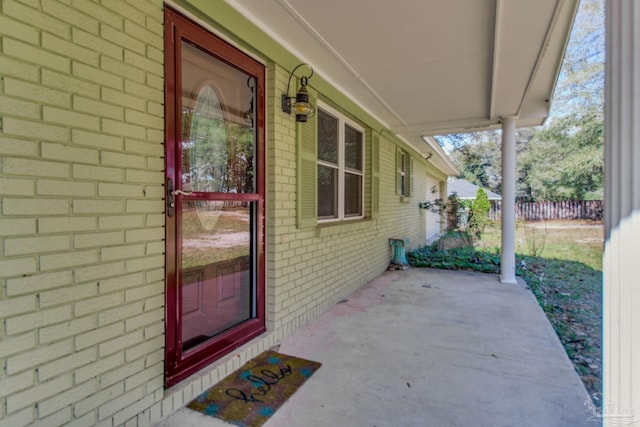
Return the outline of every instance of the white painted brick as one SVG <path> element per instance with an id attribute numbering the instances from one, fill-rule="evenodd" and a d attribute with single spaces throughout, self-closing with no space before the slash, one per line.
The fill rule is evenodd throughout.
<path id="1" fill-rule="evenodd" d="M 125 320 L 125 330 L 130 331 L 159 322 L 161 322 L 164 318 L 164 309 L 160 307 L 160 309 L 153 311 L 148 312 Z"/>
<path id="2" fill-rule="evenodd" d="M 140 358 L 160 348 L 164 347 L 164 336 L 160 336 L 144 342 L 136 346 L 130 348 L 126 350 L 126 359 L 128 363 L 132 361 Z"/>
<path id="3" fill-rule="evenodd" d="M 39 32 L 35 28 L 5 16 L 0 16 L 0 34 L 10 37 L 17 38 L 25 42 L 35 45 L 39 44 Z"/>
<path id="4" fill-rule="evenodd" d="M 38 374 L 38 380 L 42 382 L 59 375 L 66 373 L 75 369 L 93 362 L 97 360 L 96 349 L 93 347 L 84 350 L 74 352 L 69 355 L 48 363 L 38 366 L 37 370 Z"/>
<path id="5" fill-rule="evenodd" d="M 5 174 L 14 175 L 25 175 L 51 177 L 69 177 L 69 167 L 66 163 L 16 158 L 3 158 L 3 170 Z"/>
<path id="6" fill-rule="evenodd" d="M 126 200 L 126 211 L 132 213 L 136 213 L 140 212 L 145 213 L 154 213 L 163 212 L 166 203 L 162 200 Z"/>
<path id="7" fill-rule="evenodd" d="M 162 242 L 151 242 L 146 245 L 146 255 L 154 255 L 163 254 L 165 251 L 165 246 L 166 248 L 165 242 L 160 241 Z M 153 227 L 157 224 L 152 224 Z"/>
<path id="8" fill-rule="evenodd" d="M 104 132 L 108 134 L 141 139 L 145 139 L 146 131 L 143 126 L 135 125 L 118 121 L 113 120 L 106 118 L 101 119 L 103 133 Z"/>
<path id="9" fill-rule="evenodd" d="M 145 157 L 136 155 L 122 153 L 108 152 L 103 152 L 101 156 L 101 163 L 106 166 L 117 166 L 126 168 L 130 167 L 135 168 L 145 168 Z"/>
<path id="10" fill-rule="evenodd" d="M 87 331 L 97 329 L 97 320 L 96 316 L 93 315 L 87 316 L 52 326 L 42 328 L 38 331 L 40 344 L 45 344 L 63 339 L 72 336 L 74 336 Z"/>
<path id="11" fill-rule="evenodd" d="M 98 99 L 100 95 L 100 85 L 80 79 L 69 75 L 43 69 L 42 72 L 42 83 L 46 86 L 85 96 L 86 97 Z"/>
<path id="12" fill-rule="evenodd" d="M 117 29 L 123 29 L 123 16 L 118 13 L 115 13 L 97 4 L 90 0 L 73 0 L 73 7 L 85 13 L 90 16 L 95 18 L 101 22 L 100 27 L 104 26 L 105 23 Z"/>
<path id="13" fill-rule="evenodd" d="M 147 129 L 147 137 L 146 139 L 151 142 L 162 143 L 164 142 L 164 132 L 159 130 L 153 129 Z"/>
<path id="14" fill-rule="evenodd" d="M 73 129 L 71 139 L 74 145 L 83 145 L 97 148 L 117 151 L 123 149 L 123 141 L 121 137 L 117 137 L 100 134 L 77 129 Z"/>
<path id="15" fill-rule="evenodd" d="M 85 47 L 118 60 L 123 60 L 123 48 L 111 42 L 76 28 L 72 28 L 72 37 L 74 44 Z"/>
<path id="16" fill-rule="evenodd" d="M 164 145 L 156 142 L 140 141 L 132 139 L 127 139 L 125 142 L 125 149 L 127 152 L 138 153 L 151 156 L 156 156 L 158 157 L 163 156 L 164 149 Z M 164 140 L 164 133 L 160 139 L 160 142 Z"/>
<path id="17" fill-rule="evenodd" d="M 99 183 L 98 188 L 98 195 L 101 197 L 112 197 L 131 198 L 142 197 L 144 196 L 145 188 L 142 184 L 119 184 L 103 183 Z"/>
<path id="18" fill-rule="evenodd" d="M 74 247 L 79 249 L 93 247 L 100 247 L 116 245 L 124 243 L 124 234 L 120 231 L 115 231 L 113 232 L 91 233 L 74 235 Z M 101 259 L 104 260 L 101 255 Z"/>
<path id="19" fill-rule="evenodd" d="M 78 199 L 73 201 L 73 214 L 94 214 L 117 213 L 124 213 L 124 204 L 122 201 L 110 200 L 98 200 Z"/>
<path id="20" fill-rule="evenodd" d="M 142 41 L 159 49 L 163 49 L 163 40 L 159 35 L 147 30 L 144 26 L 145 22 L 137 23 L 141 25 L 138 25 L 130 21 L 125 21 L 125 25 L 124 28 L 126 33 Z"/>
<path id="21" fill-rule="evenodd" d="M 125 109 L 125 117 L 126 121 L 135 124 L 160 130 L 164 130 L 164 120 L 163 118 L 130 109 Z"/>
<path id="22" fill-rule="evenodd" d="M 158 269 L 152 270 L 145 272 L 146 281 L 147 283 L 158 282 L 163 282 L 165 277 L 165 270 L 164 268 L 160 268 Z"/>
<path id="23" fill-rule="evenodd" d="M 37 192 L 39 195 L 52 196 L 84 196 L 88 197 L 95 196 L 96 194 L 95 184 L 92 183 L 82 182 L 49 180 L 38 180 L 37 185 Z"/>
<path id="24" fill-rule="evenodd" d="M 69 24 L 63 22 L 58 19 L 54 18 L 32 8 L 23 5 L 13 0 L 5 0 L 3 4 L 3 13 L 18 19 L 33 26 L 49 32 L 63 36 L 70 37 L 70 28 Z"/>
<path id="25" fill-rule="evenodd" d="M 141 170 L 127 169 L 126 172 L 126 180 L 129 182 L 135 182 L 155 184 L 159 185 L 160 184 L 164 183 L 164 173 L 160 171 L 156 172 L 152 171 L 145 171 Z"/>
<path id="26" fill-rule="evenodd" d="M 65 160 L 69 162 L 73 162 L 97 164 L 99 160 L 99 156 L 97 151 L 92 149 L 80 148 L 72 146 L 59 144 L 52 144 L 42 143 L 42 157 L 54 160 Z"/>
<path id="27" fill-rule="evenodd" d="M 119 383 L 123 384 L 124 380 L 129 377 L 144 369 L 144 361 L 142 360 L 126 363 L 120 367 L 111 371 L 105 373 L 99 377 L 99 382 L 102 387 L 107 387 L 113 384 Z"/>
<path id="28" fill-rule="evenodd" d="M 135 416 L 139 413 L 146 409 L 154 403 L 154 397 L 151 395 L 146 395 L 141 399 L 132 404 L 115 414 L 114 418 L 114 424 L 119 425 L 127 420 L 131 419 L 131 423 L 128 423 L 128 427 L 132 425 L 135 425 L 136 421 Z"/>
<path id="29" fill-rule="evenodd" d="M 111 416 L 122 409 L 130 405 L 131 403 L 141 399 L 144 397 L 144 388 L 140 387 L 124 394 L 100 406 L 98 411 L 100 420 L 104 419 Z"/>
<path id="30" fill-rule="evenodd" d="M 66 425 L 66 427 L 96 427 L 97 414 L 95 411 L 86 414 L 80 417 L 75 419 Z"/>
<path id="31" fill-rule="evenodd" d="M 73 178 L 100 181 L 108 181 L 121 182 L 124 178 L 124 171 L 123 169 L 107 167 L 93 166 L 74 164 L 72 170 L 72 174 Z"/>
<path id="32" fill-rule="evenodd" d="M 6 55 L 23 60 L 30 63 L 45 65 L 50 68 L 63 72 L 70 72 L 70 59 L 64 56 L 53 53 L 47 51 L 19 41 L 8 38 L 3 38 L 3 53 Z"/>
<path id="33" fill-rule="evenodd" d="M 102 326 L 112 323 L 116 322 L 120 322 L 133 316 L 143 311 L 143 302 L 136 302 L 117 307 L 109 310 L 104 310 L 99 313 L 99 325 Z"/>
<path id="34" fill-rule="evenodd" d="M 40 119 L 41 108 L 39 104 L 12 98 L 6 97 L 0 97 L 0 112 L 4 115 L 10 115 L 28 119 Z"/>
<path id="35" fill-rule="evenodd" d="M 127 259 L 133 257 L 141 257 L 145 255 L 145 247 L 142 243 L 137 245 L 117 246 L 118 247 L 102 248 L 101 251 L 101 258 L 103 262 L 108 261 L 123 259 Z"/>
<path id="36" fill-rule="evenodd" d="M 5 94 L 31 100 L 44 104 L 49 104 L 64 107 L 71 107 L 71 95 L 67 92 L 60 90 L 47 88 L 37 84 L 34 84 L 19 80 L 8 78 L 4 78 L 4 86 Z"/>
<path id="37" fill-rule="evenodd" d="M 74 276 L 76 281 L 81 282 L 101 279 L 106 277 L 110 277 L 124 273 L 124 262 L 113 262 L 111 263 L 103 263 L 93 266 L 75 269 Z"/>
<path id="38" fill-rule="evenodd" d="M 47 50 L 62 56 L 66 55 L 70 58 L 95 66 L 99 65 L 99 54 L 95 51 L 82 47 L 74 43 L 47 33 L 42 33 L 42 47 Z"/>
<path id="39" fill-rule="evenodd" d="M 120 106 L 117 106 L 91 99 L 78 96 L 73 96 L 73 109 L 81 112 L 90 114 L 94 116 L 108 117 L 115 120 L 123 120 L 124 116 L 124 108 Z M 95 121 L 98 121 L 97 117 Z M 85 125 L 80 127 L 86 127 Z"/>
<path id="40" fill-rule="evenodd" d="M 114 324 L 94 330 L 84 334 L 76 335 L 75 340 L 75 347 L 76 351 L 81 350 L 107 340 L 118 336 L 124 333 L 124 323 L 120 323 L 118 324 Z"/>
<path id="41" fill-rule="evenodd" d="M 5 321 L 7 335 L 14 335 L 23 332 L 36 329 L 40 327 L 49 325 L 67 320 L 69 320 L 71 316 L 71 311 L 68 306 L 64 306 L 45 310 L 41 310 L 33 313 L 7 318 Z"/>
<path id="42" fill-rule="evenodd" d="M 43 11 L 49 15 L 53 16 L 63 21 L 71 24 L 75 27 L 78 27 L 86 31 L 97 34 L 99 30 L 99 22 L 98 20 L 78 11 L 74 8 L 52 1 L 42 2 Z"/>
<path id="43" fill-rule="evenodd" d="M 87 251 L 77 251 L 66 253 L 46 255 L 40 256 L 40 269 L 43 271 L 73 267 L 89 264 L 93 264 L 98 262 L 98 253 L 94 250 L 89 250 Z"/>
<path id="44" fill-rule="evenodd" d="M 56 394 L 55 396 L 46 400 L 38 402 L 38 411 L 40 416 L 46 416 L 67 406 L 69 406 L 76 402 L 82 398 L 91 394 L 97 391 L 96 379 L 87 381 L 83 384 L 77 385 L 70 389 L 64 392 Z"/>
<path id="45" fill-rule="evenodd" d="M 148 113 L 153 115 L 156 116 L 164 118 L 164 105 L 156 102 L 149 101 L 147 104 L 147 109 Z M 151 85 L 154 86 L 156 85 Z"/>
<path id="46" fill-rule="evenodd" d="M 70 375 L 54 379 L 50 381 L 43 383 L 24 391 L 12 394 L 6 399 L 7 411 L 9 414 L 27 406 L 68 389 L 72 386 L 72 379 Z"/>
<path id="47" fill-rule="evenodd" d="M 149 326 L 145 328 L 144 329 L 144 335 L 145 339 L 150 339 L 156 337 L 156 336 L 164 334 L 164 327 L 165 327 L 164 323 L 157 323 L 154 325 Z M 148 367 L 149 365 L 149 359 L 148 357 L 146 363 Z"/>
<path id="48" fill-rule="evenodd" d="M 125 80 L 125 91 L 129 94 L 141 97 L 145 101 L 151 100 L 159 103 L 164 101 L 164 93 L 162 90 L 151 87 L 129 80 Z M 150 61 L 144 63 L 150 67 L 148 68 L 154 68 L 150 65 L 153 64 L 159 69 L 155 71 L 156 74 L 161 75 L 163 68 L 161 64 L 155 64 Z M 129 57 L 132 58 L 135 54 L 129 52 Z"/>
<path id="49" fill-rule="evenodd" d="M 41 292 L 39 293 L 40 308 L 47 308 L 53 306 L 67 303 L 91 297 L 97 295 L 97 285 L 94 283 L 89 283 L 73 286 L 68 286 L 49 291 Z M 67 328 L 72 321 L 59 328 L 61 333 Z"/>
<path id="50" fill-rule="evenodd" d="M 132 272 L 146 270 L 153 268 L 164 267 L 165 257 L 163 255 L 152 257 L 148 256 L 144 258 L 136 259 L 130 259 L 126 261 L 126 266 L 125 268 L 127 272 Z"/>
<path id="51" fill-rule="evenodd" d="M 40 409 L 39 412 L 39 419 L 30 426 L 35 427 L 56 427 L 63 426 L 67 426 L 72 417 L 70 408 L 64 408 L 60 410 L 43 418 Z"/>
<path id="52" fill-rule="evenodd" d="M 101 216 L 98 218 L 99 228 L 107 230 L 118 229 L 139 228 L 144 226 L 144 217 L 141 215 L 119 215 L 115 216 Z"/>
<path id="53" fill-rule="evenodd" d="M 59 142 L 65 142 L 69 140 L 70 133 L 68 129 L 63 127 L 51 125 L 39 122 L 27 121 L 5 116 L 2 123 L 3 127 L 2 129 L 5 134 L 19 136 L 34 139 Z"/>
<path id="54" fill-rule="evenodd" d="M 33 274 L 36 270 L 36 260 L 33 258 L 14 258 L 10 259 L 0 260 L 0 267 L 1 277 L 5 277 L 5 278 L 13 276 Z"/>
<path id="55" fill-rule="evenodd" d="M 164 363 L 159 363 L 155 365 L 145 369 L 137 374 L 130 377 L 125 380 L 125 390 L 129 391 L 148 382 L 153 380 L 158 377 L 163 378 L 164 376 Z"/>
<path id="56" fill-rule="evenodd" d="M 121 382 L 110 387 L 100 390 L 94 394 L 90 395 L 83 399 L 79 399 L 77 403 L 74 406 L 74 415 L 77 417 L 89 413 L 105 402 L 112 400 L 116 397 L 124 394 L 124 383 Z"/>
<path id="57" fill-rule="evenodd" d="M 2 387 L 0 387 L 0 397 L 5 397 L 14 393 L 28 388 L 34 385 L 34 380 L 35 378 L 34 371 L 25 371 L 23 373 L 6 377 L 2 379 Z"/>
<path id="58" fill-rule="evenodd" d="M 151 73 L 161 76 L 163 68 L 161 62 L 154 61 L 144 56 L 128 50 L 124 50 L 124 62 Z M 125 88 L 129 93 L 133 92 L 141 95 L 140 91 L 144 91 L 149 94 L 142 86 L 136 86 L 134 90 L 131 90 L 131 86 L 127 87 L 127 83 L 125 80 Z M 157 101 L 158 100 L 155 96 L 153 99 Z M 127 25 L 127 21 L 125 21 L 125 28 Z"/>
<path id="59" fill-rule="evenodd" d="M 12 296 L 36 292 L 48 289 L 64 286 L 70 284 L 72 281 L 72 274 L 69 270 L 60 272 L 41 274 L 7 280 L 7 295 Z"/>
<path id="60" fill-rule="evenodd" d="M 39 153 L 39 143 L 34 141 L 30 141 L 19 139 L 8 138 L 0 134 L 0 154 L 10 156 L 37 156 Z"/>
<path id="61" fill-rule="evenodd" d="M 120 291 L 115 293 L 111 293 L 106 295 L 77 302 L 74 307 L 74 312 L 75 316 L 81 316 L 93 313 L 98 313 L 99 311 L 118 306 L 124 302 L 124 294 Z"/>
<path id="62" fill-rule="evenodd" d="M 0 57 L 0 74 L 7 76 L 12 76 L 31 81 L 38 81 L 39 77 L 39 72 L 38 67 L 18 60 L 3 56 L 4 57 Z M 5 94 L 9 92 L 6 91 L 6 78 L 5 81 Z"/>
<path id="63" fill-rule="evenodd" d="M 0 427 L 11 427 L 31 425 L 35 419 L 34 412 L 34 408 L 27 408 L 18 412 L 4 417 L 0 419 Z"/>
<path id="64" fill-rule="evenodd" d="M 128 19 L 133 21 L 141 25 L 144 25 L 145 19 L 145 15 L 139 10 L 122 0 L 111 0 L 103 5 L 118 14 L 124 16 Z"/>
<path id="65" fill-rule="evenodd" d="M 133 333 L 129 333 L 108 341 L 99 344 L 98 349 L 100 358 L 103 358 L 107 356 L 116 352 L 121 352 L 128 347 L 130 347 L 144 340 L 142 331 L 134 331 Z"/>
<path id="66" fill-rule="evenodd" d="M 10 375 L 23 371 L 68 355 L 72 353 L 73 348 L 71 339 L 44 346 L 42 345 L 23 353 L 11 356 L 6 359 L 6 372 Z"/>
<path id="67" fill-rule="evenodd" d="M 61 233 L 68 232 L 91 231 L 96 230 L 96 219 L 89 217 L 74 217 L 68 216 L 70 217 L 53 218 L 55 217 L 47 218 L 38 218 L 38 229 L 40 233 Z"/>
<path id="68" fill-rule="evenodd" d="M 75 379 L 76 383 L 83 382 L 96 377 L 103 373 L 122 365 L 124 362 L 124 354 L 121 352 L 108 357 L 98 359 L 97 361 L 79 368 L 75 369 Z"/>
<path id="69" fill-rule="evenodd" d="M 11 355 L 16 354 L 31 348 L 36 345 L 36 335 L 33 331 L 19 336 L 13 337 L 3 337 L 3 340 L 0 341 L 0 359 Z"/>
<path id="70" fill-rule="evenodd" d="M 141 83 L 145 83 L 145 71 L 125 63 L 120 60 L 116 60 L 105 56 L 101 57 L 101 69 L 107 72 Z M 131 95 L 127 95 L 125 99 L 120 99 L 115 95 L 122 92 L 110 90 L 109 88 L 103 88 L 102 95 L 102 99 L 106 101 L 125 106 L 131 106 L 135 104 L 142 106 L 139 110 L 144 110 L 144 100 L 136 99 Z"/>
<path id="71" fill-rule="evenodd" d="M 149 241 L 154 240 L 160 240 L 164 238 L 164 229 L 158 228 L 153 229 L 149 228 L 150 229 L 132 230 L 126 230 L 126 241 L 129 242 Z"/>
<path id="72" fill-rule="evenodd" d="M 132 288 L 141 285 L 145 283 L 145 279 L 143 273 L 135 273 L 122 276 L 111 279 L 102 280 L 99 285 L 99 289 L 101 294 L 106 294 L 128 288 Z"/>
<path id="73" fill-rule="evenodd" d="M 35 194 L 34 189 L 34 181 L 30 179 L 6 178 L 0 178 L 0 193 L 4 196 L 12 195 L 21 196 L 31 196 Z"/>
<path id="74" fill-rule="evenodd" d="M 101 28 L 101 36 L 105 39 L 109 41 L 139 54 L 145 54 L 145 43 L 121 31 L 110 26 L 102 25 Z"/>
<path id="75" fill-rule="evenodd" d="M 35 234 L 36 230 L 36 219 L 0 219 L 0 235 L 7 237 L 9 236 L 16 235 Z"/>
<path id="76" fill-rule="evenodd" d="M 17 199 L 3 198 L 2 213 L 5 215 L 57 215 L 67 214 L 69 211 L 69 203 L 67 200 L 59 199 L 47 199 L 43 198 L 35 199 Z"/>
<path id="77" fill-rule="evenodd" d="M 36 301 L 35 296 L 31 295 L 26 296 L 9 298 L 0 300 L 0 312 L 3 318 L 7 318 L 13 316 L 29 312 L 32 312 L 36 310 Z"/>
<path id="78" fill-rule="evenodd" d="M 147 298 L 158 295 L 163 293 L 164 289 L 162 284 L 157 283 L 131 288 L 125 290 L 125 301 L 130 302 Z"/>

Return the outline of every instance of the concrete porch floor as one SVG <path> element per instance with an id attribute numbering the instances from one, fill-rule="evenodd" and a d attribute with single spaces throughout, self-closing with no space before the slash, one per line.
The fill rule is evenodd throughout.
<path id="1" fill-rule="evenodd" d="M 293 333 L 282 342 L 279 352 L 322 362 L 322 367 L 266 422 L 265 427 L 374 426 L 595 426 L 587 419 L 593 415 L 584 404 L 587 393 L 550 324 L 530 291 L 521 280 L 517 285 L 501 285 L 496 275 L 415 268 L 403 271 L 386 272 L 319 317 Z M 162 427 L 229 426 L 220 420 L 183 408 L 161 423 Z"/>

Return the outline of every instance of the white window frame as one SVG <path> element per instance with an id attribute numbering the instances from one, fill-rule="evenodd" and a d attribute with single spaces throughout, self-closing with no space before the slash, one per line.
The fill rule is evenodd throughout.
<path id="1" fill-rule="evenodd" d="M 351 120 L 342 113 L 322 102 L 318 101 L 317 109 L 324 111 L 338 120 L 338 217 L 324 218 L 318 216 L 318 223 L 326 223 L 356 220 L 365 218 L 365 169 L 366 161 L 365 156 L 366 152 L 365 147 L 365 131 L 363 127 Z M 346 125 L 361 133 L 362 137 L 361 143 L 362 157 L 361 171 L 350 169 L 345 167 L 345 127 Z M 345 216 L 345 173 L 349 173 L 362 176 L 360 192 L 361 204 L 360 209 L 363 214 L 355 216 L 356 215 Z M 317 159 L 317 165 L 335 168 L 334 164 Z"/>

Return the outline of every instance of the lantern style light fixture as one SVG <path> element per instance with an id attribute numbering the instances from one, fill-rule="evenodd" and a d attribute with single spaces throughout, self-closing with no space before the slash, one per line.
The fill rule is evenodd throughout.
<path id="1" fill-rule="evenodd" d="M 306 87 L 308 83 L 308 79 L 313 76 L 313 68 L 308 64 L 302 63 L 295 67 L 291 73 L 289 79 L 286 93 L 282 95 L 282 111 L 288 114 L 295 113 L 296 117 L 296 122 L 307 122 L 307 118 L 313 114 L 316 111 L 309 101 L 309 95 Z M 293 77 L 298 68 L 303 66 L 307 66 L 311 71 L 310 75 L 301 77 L 300 82 L 301 86 L 295 97 L 290 97 L 289 92 L 290 84 Z M 293 99 L 296 101 L 292 103 Z"/>

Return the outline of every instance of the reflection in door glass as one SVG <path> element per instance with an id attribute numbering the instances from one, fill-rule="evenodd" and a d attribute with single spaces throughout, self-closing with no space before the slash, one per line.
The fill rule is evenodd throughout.
<path id="1" fill-rule="evenodd" d="M 182 72 L 182 85 L 189 91 L 183 91 L 182 108 L 182 189 L 189 191 L 235 193 L 251 193 L 255 191 L 254 156 L 255 128 L 254 123 L 255 101 L 254 91 L 255 79 L 236 69 L 222 62 L 215 61 L 207 54 L 183 41 L 182 48 L 184 60 Z"/>
<path id="2" fill-rule="evenodd" d="M 182 289 L 182 333 L 183 351 L 188 349 L 243 321 L 252 317 L 251 298 L 252 283 L 251 248 L 251 203 L 220 201 L 210 201 L 190 200 L 184 202 L 182 213 Z"/>

